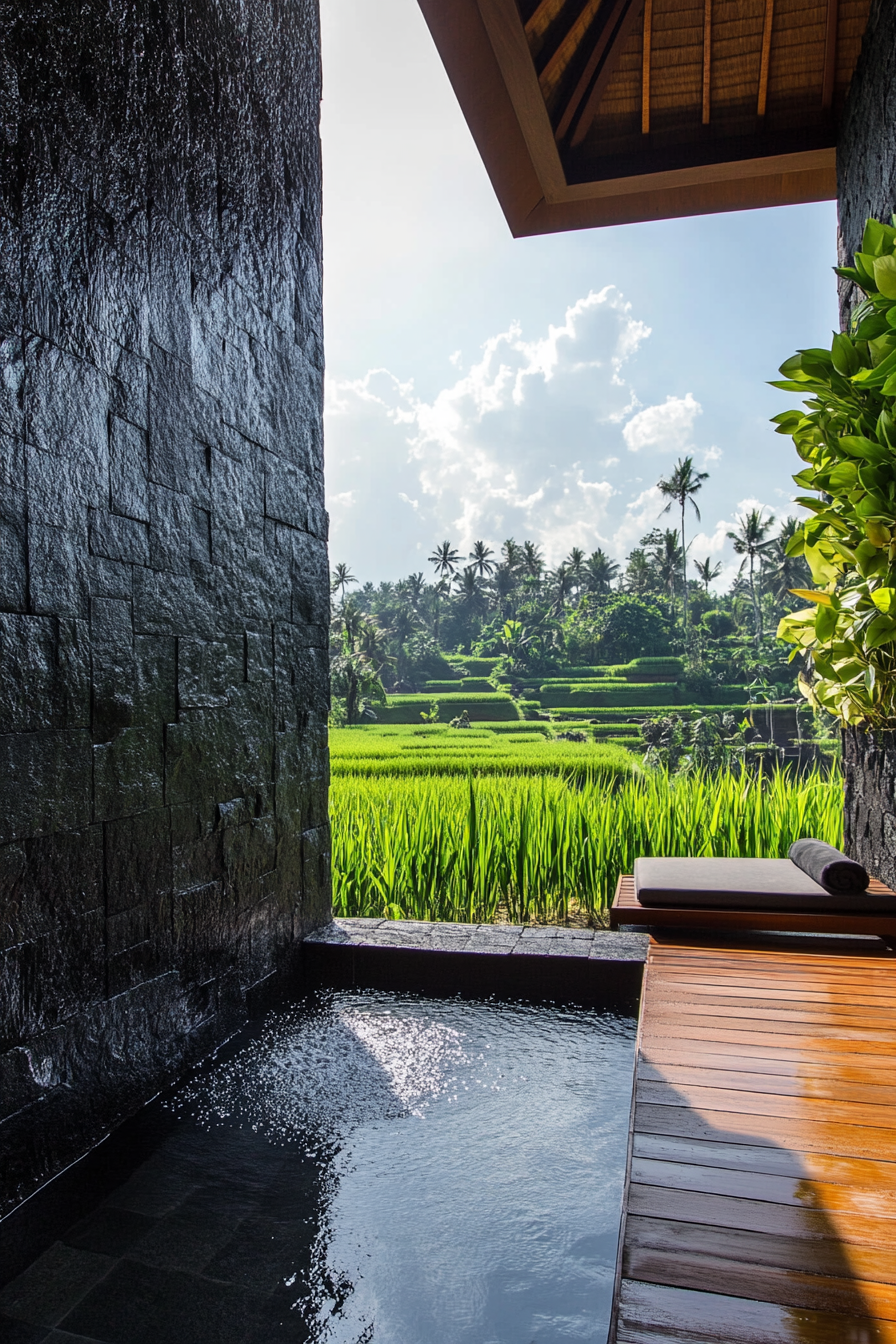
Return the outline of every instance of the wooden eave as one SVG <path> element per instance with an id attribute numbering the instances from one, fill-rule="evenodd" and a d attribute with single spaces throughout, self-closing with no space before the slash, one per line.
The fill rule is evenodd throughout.
<path id="1" fill-rule="evenodd" d="M 871 0 L 420 0 L 420 5 L 514 236 L 828 199 L 836 196 L 835 154 L 837 126 L 867 23 Z"/>

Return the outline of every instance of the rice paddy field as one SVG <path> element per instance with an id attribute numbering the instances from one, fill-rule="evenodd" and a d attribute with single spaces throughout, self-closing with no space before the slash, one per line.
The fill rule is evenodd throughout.
<path id="1" fill-rule="evenodd" d="M 639 758 L 618 744 L 557 742 L 529 724 L 457 731 L 442 725 L 397 728 L 367 727 L 331 731 L 334 914 L 479 922 L 600 922 L 621 872 L 630 872 L 638 854 L 784 857 L 794 837 L 810 834 L 839 845 L 842 825 L 842 782 L 838 772 L 788 773 L 693 773 L 677 776 L 645 770 Z"/>

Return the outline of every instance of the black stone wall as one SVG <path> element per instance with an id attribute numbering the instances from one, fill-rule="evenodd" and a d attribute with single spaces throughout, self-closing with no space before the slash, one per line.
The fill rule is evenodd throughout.
<path id="1" fill-rule="evenodd" d="M 838 205 L 841 264 L 849 264 L 853 254 L 860 246 L 866 218 L 873 217 L 888 222 L 896 209 L 896 4 L 891 0 L 872 0 L 871 14 L 847 101 L 838 142 Z M 841 320 L 845 327 L 851 307 L 858 297 L 850 284 L 840 282 Z"/>
<path id="2" fill-rule="evenodd" d="M 0 949 L 0 1159 L 3 1207 L 19 1198 L 241 1021 L 252 993 L 289 970 L 292 949 L 305 930 L 329 918 L 326 744 L 328 577 L 322 474 L 322 380 L 318 25 L 314 0 L 0 0 Z"/>

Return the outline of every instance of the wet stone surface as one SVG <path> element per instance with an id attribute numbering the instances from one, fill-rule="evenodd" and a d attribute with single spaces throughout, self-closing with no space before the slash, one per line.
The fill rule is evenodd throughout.
<path id="1" fill-rule="evenodd" d="M 603 961 L 646 962 L 649 938 L 646 934 L 547 926 L 543 927 L 485 924 L 469 924 L 357 918 L 340 918 L 309 935 L 307 942 L 360 947 L 395 947 L 418 951 L 456 951 L 521 956 L 526 955 L 583 958 Z"/>
<path id="2" fill-rule="evenodd" d="M 240 1025 L 254 989 L 290 967 L 297 938 L 329 917 L 326 743 L 328 580 L 323 480 L 318 14 L 313 0 L 186 0 L 182 3 L 22 0 L 0 7 L 0 1027 L 0 1212 L 81 1152 L 113 1123 Z"/>

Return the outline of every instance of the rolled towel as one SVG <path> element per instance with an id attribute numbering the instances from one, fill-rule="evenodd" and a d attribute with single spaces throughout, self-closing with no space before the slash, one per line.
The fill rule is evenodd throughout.
<path id="1" fill-rule="evenodd" d="M 828 891 L 840 895 L 858 894 L 865 891 L 869 884 L 869 876 L 864 867 L 830 845 L 813 838 L 803 838 L 790 845 L 789 858 L 800 869 Z"/>

